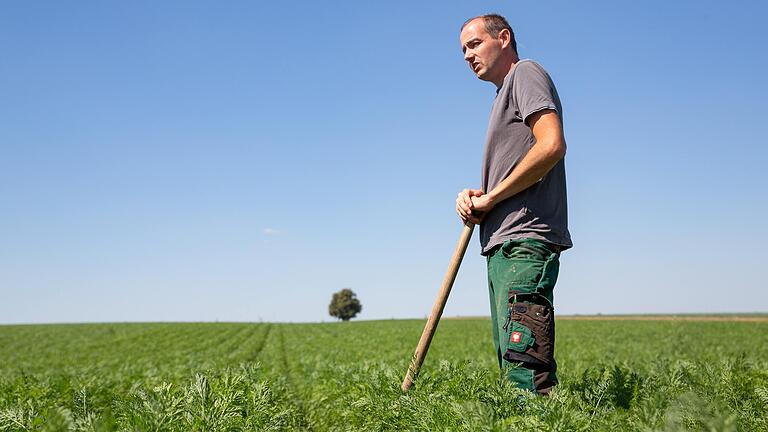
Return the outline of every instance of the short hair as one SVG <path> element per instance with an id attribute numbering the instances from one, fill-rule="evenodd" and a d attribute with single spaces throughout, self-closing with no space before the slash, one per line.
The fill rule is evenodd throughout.
<path id="1" fill-rule="evenodd" d="M 506 19 L 502 16 L 498 14 L 486 14 L 471 18 L 464 22 L 461 28 L 462 31 L 472 20 L 482 18 L 484 22 L 486 32 L 493 38 L 498 38 L 499 33 L 504 29 L 507 29 L 510 33 L 511 38 L 510 41 L 510 45 L 515 53 L 517 53 L 517 46 L 514 32 Z"/>

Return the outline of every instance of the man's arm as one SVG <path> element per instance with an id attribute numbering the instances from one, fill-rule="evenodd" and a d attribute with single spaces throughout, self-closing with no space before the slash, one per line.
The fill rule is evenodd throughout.
<path id="1" fill-rule="evenodd" d="M 476 190 L 466 190 L 459 194 L 457 201 L 457 212 L 462 219 L 477 223 L 481 221 L 483 215 L 489 211 L 498 203 L 526 189 L 539 181 L 565 156 L 566 146 L 559 117 L 556 111 L 548 109 L 531 114 L 527 120 L 536 141 L 534 145 L 508 176 L 490 192 L 483 194 Z"/>

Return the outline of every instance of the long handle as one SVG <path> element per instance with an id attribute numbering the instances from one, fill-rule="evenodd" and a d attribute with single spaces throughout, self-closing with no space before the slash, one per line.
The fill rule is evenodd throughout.
<path id="1" fill-rule="evenodd" d="M 414 355 L 412 359 L 401 387 L 403 392 L 407 392 L 418 375 L 421 366 L 425 358 L 431 342 L 442 314 L 462 260 L 473 232 L 474 224 L 470 222 L 466 222 L 450 262 L 448 269 L 426 325 L 421 336 Z"/>

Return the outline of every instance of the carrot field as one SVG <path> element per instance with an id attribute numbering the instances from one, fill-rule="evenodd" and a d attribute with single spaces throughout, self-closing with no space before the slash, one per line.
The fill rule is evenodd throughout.
<path id="1" fill-rule="evenodd" d="M 399 387 L 424 324 L 422 320 L 404 320 L 301 324 L 240 323 L 149 323 L 18 325 L 0 326 L 0 431 L 54 430 L 105 431 L 370 430 L 422 430 L 615 431 L 619 430 L 768 431 L 768 322 L 657 320 L 558 320 L 557 344 L 560 385 L 548 398 L 536 397 L 511 387 L 499 377 L 490 339 L 490 323 L 486 318 L 442 321 L 416 385 L 407 395 Z"/>

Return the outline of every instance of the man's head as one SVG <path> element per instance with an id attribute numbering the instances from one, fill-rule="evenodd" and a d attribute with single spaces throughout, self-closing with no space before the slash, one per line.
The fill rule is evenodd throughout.
<path id="1" fill-rule="evenodd" d="M 490 14 L 471 18 L 464 23 L 461 29 L 460 40 L 465 59 L 473 71 L 480 79 L 492 82 L 501 88 L 504 78 L 511 67 L 518 59 L 514 34 L 510 26 L 504 17 L 494 14 Z"/>

